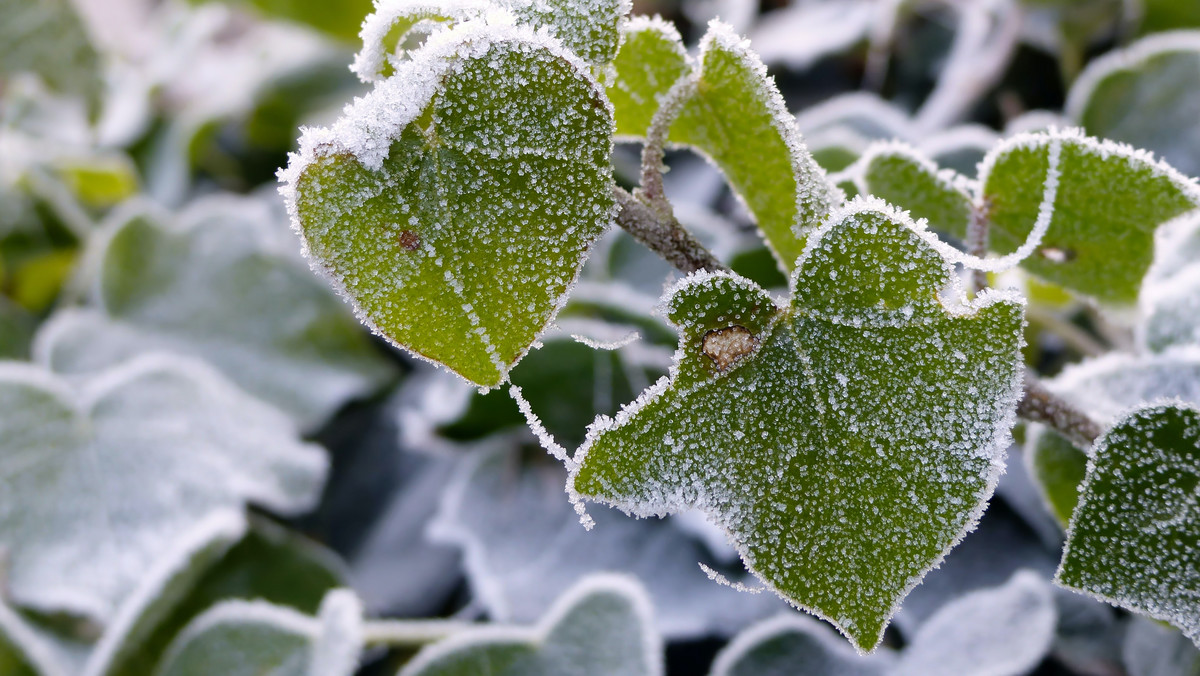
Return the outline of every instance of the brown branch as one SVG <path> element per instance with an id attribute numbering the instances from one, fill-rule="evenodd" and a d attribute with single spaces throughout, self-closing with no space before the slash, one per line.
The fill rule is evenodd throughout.
<path id="1" fill-rule="evenodd" d="M 620 187 L 614 187 L 614 195 L 620 208 L 617 217 L 617 224 L 640 242 L 682 272 L 689 273 L 700 270 L 719 271 L 728 271 L 727 267 L 690 234 L 672 215 L 652 208 L 644 202 Z"/>
<path id="2" fill-rule="evenodd" d="M 965 242 L 968 254 L 980 259 L 985 258 L 987 254 L 989 234 L 989 224 L 988 207 L 986 203 L 974 207 L 967 225 Z M 984 290 L 988 286 L 987 273 L 982 270 L 971 270 L 972 293 L 977 294 Z"/>
<path id="3" fill-rule="evenodd" d="M 1081 448 L 1087 450 L 1102 433 L 1102 427 L 1091 418 L 1048 390 L 1033 373 L 1027 372 L 1025 380 L 1025 393 L 1017 407 L 1017 414 L 1026 420 L 1046 424 Z"/>

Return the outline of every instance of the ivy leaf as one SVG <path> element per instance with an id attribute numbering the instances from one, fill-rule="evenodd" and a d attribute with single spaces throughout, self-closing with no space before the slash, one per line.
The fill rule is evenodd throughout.
<path id="1" fill-rule="evenodd" d="M 1066 114 L 1092 135 L 1126 143 L 1154 152 L 1188 175 L 1200 176 L 1200 131 L 1195 123 L 1195 93 L 1200 87 L 1200 40 L 1193 31 L 1146 37 L 1123 49 L 1114 50 L 1092 61 L 1076 80 L 1070 91 L 1066 107 Z"/>
<path id="2" fill-rule="evenodd" d="M 932 229 L 961 238 L 965 237 L 967 225 L 973 214 L 973 188 L 964 177 L 951 170 L 941 170 L 933 163 L 906 145 L 895 143 L 872 145 L 864 153 L 856 170 L 859 174 L 863 192 L 879 197 L 891 203 L 901 205 L 915 218 L 925 218 Z"/>
<path id="3" fill-rule="evenodd" d="M 174 637 L 194 618 L 221 601 L 237 598 L 254 599 L 287 606 L 306 613 L 316 611 L 325 594 L 346 581 L 339 561 L 327 550 L 261 518 L 252 521 L 248 530 L 244 518 L 235 513 L 236 521 L 216 519 L 211 529 L 200 527 L 179 554 L 162 558 L 119 612 L 117 621 L 106 631 L 90 659 L 84 676 L 136 676 L 152 673 Z"/>
<path id="4" fill-rule="evenodd" d="M 645 587 L 655 609 L 654 624 L 666 638 L 683 640 L 732 634 L 748 624 L 783 608 L 773 596 L 744 594 L 728 587 L 713 584 L 697 563 L 717 564 L 704 547 L 672 520 L 631 520 L 611 509 L 594 510 L 595 528 L 590 532 L 579 528 L 577 516 L 561 493 L 564 474 L 560 465 L 547 460 L 543 450 L 532 450 L 533 456 L 504 447 L 481 450 L 462 461 L 447 487 L 438 512 L 429 528 L 430 538 L 461 548 L 473 595 L 495 621 L 529 624 L 544 614 L 575 581 L 588 574 L 608 571 L 632 575 Z"/>
<path id="5" fill-rule="evenodd" d="M 8 552 L 8 589 L 14 602 L 44 611 L 67 611 L 105 622 L 133 589 L 147 567 L 171 545 L 186 526 L 214 512 L 242 507 L 248 501 L 285 514 L 300 513 L 316 503 L 328 464 L 321 448 L 298 441 L 294 426 L 276 410 L 248 396 L 200 363 L 146 356 L 73 385 L 31 365 L 11 363 L 0 366 L 0 479 L 8 488 L 0 512 L 0 543 Z"/>
<path id="6" fill-rule="evenodd" d="M 798 614 L 786 614 L 760 623 L 740 634 L 717 654 L 710 676 L 795 676 L 799 674 L 822 674 L 832 676 L 885 676 L 896 658 L 887 650 L 868 656 L 861 656 L 848 647 L 831 631 L 813 618 Z"/>
<path id="7" fill-rule="evenodd" d="M 104 89 L 101 60 L 89 38 L 87 29 L 70 0 L 48 0 L 33 2 L 26 0 L 0 0 L 0 82 L 22 72 L 32 72 L 41 76 L 48 86 L 55 90 L 84 96 L 93 115 L 97 114 Z"/>
<path id="8" fill-rule="evenodd" d="M 730 534 L 748 568 L 788 601 L 831 621 L 862 651 L 874 648 L 900 600 L 974 525 L 999 476 L 1019 388 L 1018 365 L 1023 306 L 1014 298 L 991 291 L 971 305 L 938 295 L 950 285 L 952 271 L 923 230 L 878 200 L 855 200 L 813 235 L 792 281 L 793 299 L 781 308 L 764 291 L 737 276 L 696 274 L 678 284 L 667 299 L 670 320 L 681 328 L 681 338 L 674 370 L 613 419 L 598 418 L 575 457 L 567 488 L 574 500 L 593 499 L 642 516 L 698 507 Z"/>
<path id="9" fill-rule="evenodd" d="M 630 0 L 431 0 L 419 2 L 380 2 L 363 23 L 361 34 L 363 45 L 350 68 L 365 82 L 375 82 L 395 74 L 397 67 L 432 33 L 472 19 L 504 20 L 496 15 L 497 10 L 508 10 L 511 14 L 507 21 L 528 26 L 536 30 L 545 29 L 557 37 L 567 49 L 592 66 L 599 68 L 612 62 L 621 43 L 623 19 L 630 9 Z"/>
<path id="10" fill-rule="evenodd" d="M 1106 424 L 1111 423 L 1131 407 L 1165 398 L 1176 398 L 1200 404 L 1200 347 L 1177 347 L 1160 354 L 1137 355 L 1112 353 L 1066 368 L 1060 375 L 1046 383 L 1049 389 Z M 1065 527 L 1078 501 L 1080 484 L 1086 472 L 1088 456 L 1060 435 L 1041 426 L 1033 426 L 1026 443 L 1027 460 L 1055 517 Z"/>
<path id="11" fill-rule="evenodd" d="M 979 181 L 990 224 L 991 250 L 1022 256 L 1021 266 L 1042 279 L 1114 306 L 1133 305 L 1154 256 L 1154 233 L 1158 226 L 1198 207 L 1200 194 L 1192 181 L 1144 152 L 1114 143 L 1087 138 L 1071 130 L 1013 136 L 995 148 L 981 164 Z M 1026 250 L 1035 243 L 1036 252 Z"/>
<path id="12" fill-rule="evenodd" d="M 399 676 L 473 676 L 484 672 L 492 676 L 550 676 L 558 674 L 585 676 L 607 676 L 614 674 L 633 676 L 658 676 L 663 673 L 661 641 L 651 627 L 651 606 L 638 585 L 624 577 L 612 575 L 598 575 L 586 578 L 562 596 L 534 629 L 527 630 L 487 627 L 464 633 L 425 648 L 399 672 Z"/>
<path id="13" fill-rule="evenodd" d="M 102 242 L 91 254 L 95 273 L 90 276 L 88 294 L 94 308 L 58 312 L 41 330 L 34 350 L 38 359 L 60 374 L 90 373 L 150 351 L 165 351 L 204 359 L 247 391 L 283 409 L 305 430 L 315 429 L 348 400 L 372 393 L 395 375 L 362 332 L 358 324 L 327 286 L 295 259 L 293 238 L 278 237 L 269 223 L 238 213 L 249 204 L 232 202 L 190 212 L 177 223 L 164 223 L 147 211 L 134 213 L 98 238 Z"/>
<path id="14" fill-rule="evenodd" d="M 354 104 L 332 129 L 308 129 L 282 178 L 293 220 L 314 260 L 353 302 L 362 320 L 397 345 L 443 365 L 479 386 L 498 386 L 560 308 L 590 246 L 612 220 L 611 111 L 586 66 L 552 39 L 523 28 L 467 22 L 434 37 L 392 76 Z"/>
<path id="15" fill-rule="evenodd" d="M 267 673 L 294 676 L 351 676 L 356 670 L 362 644 L 361 611 L 358 599 L 348 590 L 334 590 L 325 597 L 316 618 L 261 601 L 229 601 L 215 606 L 197 618 L 176 638 L 156 673 L 162 676 L 206 676 L 212 674 L 226 674 L 230 676 L 256 676 Z"/>
<path id="16" fill-rule="evenodd" d="M 680 35 L 674 24 L 657 17 L 638 16 L 629 20 L 623 27 L 623 40 L 613 62 L 615 73 L 607 86 L 607 95 L 613 106 L 617 134 L 619 138 L 640 139 L 645 136 L 654 114 L 658 111 L 661 99 L 678 80 L 690 71 L 692 67 Z"/>
<path id="17" fill-rule="evenodd" d="M 1121 419 L 1096 443 L 1068 530 L 1068 536 L 1056 581 L 1060 584 L 1136 612 L 1173 624 L 1200 647 L 1200 568 L 1195 554 L 1200 541 L 1200 408 L 1179 402 L 1154 405 L 1135 410 Z"/>
<path id="18" fill-rule="evenodd" d="M 1048 653 L 1055 635 L 1057 616 L 1050 585 L 1035 573 L 1022 570 L 1000 587 L 971 592 L 948 604 L 921 626 L 898 660 L 892 676 L 1017 676 L 1030 673 Z"/>
<path id="19" fill-rule="evenodd" d="M 692 88 L 670 130 L 669 141 L 695 147 L 723 171 L 731 186 L 744 200 L 782 268 L 790 273 L 803 249 L 808 232 L 824 222 L 834 204 L 840 200 L 809 153 L 777 87 L 755 52 L 726 25 L 714 20 L 701 43 L 699 61 L 690 83 L 676 84 Z"/>

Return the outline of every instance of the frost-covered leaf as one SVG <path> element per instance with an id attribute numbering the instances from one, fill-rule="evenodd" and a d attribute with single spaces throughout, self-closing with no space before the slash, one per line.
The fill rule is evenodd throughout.
<path id="1" fill-rule="evenodd" d="M 362 319 L 390 340 L 483 386 L 498 386 L 557 311 L 591 244 L 612 221 L 611 110 L 585 65 L 556 42 L 524 28 L 469 21 L 434 37 L 393 75 L 352 105 L 331 129 L 308 129 L 283 178 L 290 208 L 311 256 L 353 301 Z"/>
<path id="2" fill-rule="evenodd" d="M 1018 358 L 1023 306 L 1015 299 L 992 291 L 967 307 L 949 289 L 952 271 L 927 236 L 902 215 L 876 200 L 856 200 L 813 235 L 792 281 L 793 299 L 783 308 L 762 290 L 738 276 L 694 274 L 670 293 L 667 312 L 682 334 L 674 370 L 613 419 L 599 418 L 577 454 L 568 487 L 575 499 L 602 501 L 642 516 L 698 507 L 731 535 L 747 566 L 783 597 L 833 622 L 861 649 L 875 648 L 899 601 L 975 523 L 999 476 L 1018 391 Z"/>
<path id="3" fill-rule="evenodd" d="M 1123 661 L 1129 676 L 1197 676 L 1200 672 L 1200 650 L 1177 630 L 1147 618 L 1135 618 L 1129 623 L 1121 649 Z"/>
<path id="4" fill-rule="evenodd" d="M 679 79 L 691 70 L 687 52 L 678 31 L 673 24 L 658 17 L 650 18 L 638 16 L 625 23 L 623 40 L 613 62 L 615 73 L 607 87 L 607 95 L 613 106 L 617 137 L 643 138 L 654 115 L 658 110 L 661 98 Z"/>
<path id="5" fill-rule="evenodd" d="M 236 511 L 220 511 L 192 526 L 176 545 L 153 561 L 149 568 L 142 573 L 137 587 L 121 605 L 109 626 L 102 635 L 82 671 L 85 676 L 132 676 L 151 673 L 165 644 L 157 634 L 204 574 L 245 534 L 247 526 L 244 515 Z"/>
<path id="6" fill-rule="evenodd" d="M 756 54 L 728 26 L 714 21 L 701 43 L 701 52 L 691 83 L 676 84 L 692 88 L 670 130 L 669 141 L 694 147 L 712 160 L 743 199 L 784 270 L 791 271 L 803 249 L 807 233 L 823 223 L 837 200 L 822 171 L 809 153 L 777 87 Z"/>
<path id="7" fill-rule="evenodd" d="M 1046 384 L 1050 389 L 1103 423 L 1113 423 L 1118 416 L 1134 406 L 1166 398 L 1174 398 L 1200 404 L 1200 347 L 1177 347 L 1160 354 L 1134 354 L 1112 353 L 1069 367 Z M 1088 456 L 1056 432 L 1037 426 L 1031 430 L 1026 441 L 1027 461 L 1057 519 L 1065 527 L 1078 500 L 1078 487 L 1085 474 Z"/>
<path id="8" fill-rule="evenodd" d="M 35 318 L 29 312 L 12 302 L 6 297 L 0 296 L 0 359 L 24 359 L 28 358 L 37 323 Z M 0 272 L 0 281 L 4 278 Z"/>
<path id="9" fill-rule="evenodd" d="M 865 192 L 901 206 L 910 212 L 914 218 L 925 218 L 934 230 L 962 238 L 973 212 L 972 186 L 961 175 L 949 170 L 942 170 L 914 150 L 901 144 L 888 143 L 873 146 L 865 152 L 857 168 Z"/>
<path id="10" fill-rule="evenodd" d="M 1068 531 L 1068 536 L 1056 582 L 1178 627 L 1200 646 L 1200 562 L 1194 554 L 1200 546 L 1200 409 L 1183 403 L 1165 403 L 1138 409 L 1121 419 L 1097 442 Z"/>
<path id="11" fill-rule="evenodd" d="M 345 575 L 340 562 L 330 552 L 262 518 L 253 520 L 247 532 L 244 525 L 235 533 L 227 526 L 213 525 L 217 536 L 198 550 L 192 546 L 181 548 L 187 556 L 166 557 L 146 578 L 119 611 L 117 619 L 105 633 L 89 661 L 85 676 L 139 676 L 152 673 L 172 640 L 192 619 L 219 602 L 235 598 L 259 600 L 290 607 L 304 613 L 315 612 L 326 593 L 344 584 Z"/>
<path id="12" fill-rule="evenodd" d="M 0 674 L 7 676 L 69 676 L 74 672 L 71 659 L 58 648 L 55 638 L 23 616 L 0 599 Z"/>
<path id="13" fill-rule="evenodd" d="M 85 96 L 93 112 L 98 108 L 104 85 L 100 58 L 93 45 L 85 25 L 70 0 L 0 0 L 0 82 L 20 73 L 28 72 L 37 73 L 52 89 Z"/>
<path id="14" fill-rule="evenodd" d="M 316 618 L 261 601 L 230 601 L 217 605 L 197 618 L 176 638 L 156 673 L 160 676 L 210 676 L 214 674 L 233 676 L 350 676 L 355 672 L 362 644 L 361 609 L 358 599 L 349 590 L 335 590 L 326 595 Z"/>
<path id="15" fill-rule="evenodd" d="M 1154 152 L 1188 175 L 1200 176 L 1200 127 L 1196 126 L 1195 112 L 1200 99 L 1200 31 L 1181 32 L 1143 38 L 1126 48 L 1113 51 L 1091 62 L 1072 87 L 1066 107 L 1068 115 L 1092 135 L 1123 142 Z"/>
<path id="16" fill-rule="evenodd" d="M 1140 326 L 1140 339 L 1147 348 L 1154 351 L 1161 351 L 1175 346 L 1186 345 L 1200 346 L 1200 263 L 1165 281 L 1147 284 L 1143 289 L 1140 301 L 1143 320 Z"/>
<path id="17" fill-rule="evenodd" d="M 95 273 L 88 281 L 91 308 L 59 312 L 41 329 L 35 348 L 36 357 L 57 372 L 69 374 L 91 373 L 149 351 L 171 352 L 205 359 L 244 389 L 288 412 L 302 429 L 316 429 L 349 399 L 372 393 L 393 376 L 392 370 L 339 299 L 295 257 L 292 238 L 279 238 L 266 223 L 238 213 L 248 203 L 234 202 L 207 211 L 197 209 L 177 223 L 165 223 L 148 211 L 136 212 L 110 229 L 92 256 Z"/>
<path id="18" fill-rule="evenodd" d="M 429 34 L 468 20 L 489 17 L 497 21 L 496 11 L 505 9 L 512 13 L 510 21 L 527 25 L 536 30 L 547 30 L 561 41 L 565 47 L 591 65 L 602 67 L 614 60 L 622 40 L 621 24 L 630 7 L 630 0 L 381 0 L 376 3 L 375 11 L 365 19 L 361 32 L 363 45 L 351 68 L 364 82 L 374 82 L 394 74 L 397 68 Z"/>
<path id="19" fill-rule="evenodd" d="M 749 623 L 780 610 L 783 605 L 771 595 L 749 595 L 711 582 L 697 563 L 703 562 L 722 569 L 705 551 L 704 547 L 669 520 L 631 520 L 609 508 L 592 509 L 596 526 L 590 533 L 581 528 L 574 510 L 561 494 L 564 474 L 560 466 L 546 460 L 544 451 L 533 449 L 532 458 L 503 448 L 488 450 L 479 449 L 476 456 L 465 460 L 447 489 L 438 514 L 430 529 L 433 538 L 461 547 L 473 593 L 491 617 L 503 622 L 530 623 L 540 617 L 580 576 L 603 571 L 624 572 L 639 579 L 655 604 L 655 626 L 669 639 L 687 639 L 732 634 Z"/>
<path id="20" fill-rule="evenodd" d="M 1192 181 L 1144 152 L 1114 143 L 1087 138 L 1071 131 L 1018 135 L 997 146 L 981 164 L 979 180 L 990 225 L 990 249 L 1003 254 L 1019 252 L 1022 266 L 1042 279 L 1113 305 L 1133 305 L 1154 255 L 1154 231 L 1158 226 L 1196 208 L 1200 194 Z"/>
<path id="21" fill-rule="evenodd" d="M 167 552 L 186 526 L 216 511 L 239 508 L 248 501 L 288 515 L 304 511 L 317 500 L 328 463 L 321 448 L 301 442 L 292 423 L 274 409 L 248 396 L 201 363 L 146 356 L 73 384 L 32 365 L 9 363 L 0 367 L 0 479 L 7 489 L 0 507 L 0 543 L 7 551 L 8 591 L 15 602 L 41 610 L 62 610 L 107 621 L 141 578 L 147 566 Z"/>
<path id="22" fill-rule="evenodd" d="M 661 640 L 652 628 L 651 605 L 638 585 L 623 576 L 597 575 L 585 579 L 564 593 L 533 629 L 521 629 L 484 626 L 477 630 L 467 631 L 424 649 L 400 671 L 400 676 L 473 676 L 484 673 L 494 676 L 555 676 L 569 674 L 573 676 L 659 676 L 663 672 Z"/>
<path id="23" fill-rule="evenodd" d="M 753 626 L 740 634 L 717 654 L 710 676 L 795 676 L 799 674 L 833 676 L 886 676 L 895 658 L 888 650 L 867 656 L 859 655 L 842 641 L 826 626 L 812 618 L 801 614 L 788 614 L 778 616 Z"/>
<path id="24" fill-rule="evenodd" d="M 892 676 L 1019 676 L 1029 673 L 1047 654 L 1052 642 L 1057 619 L 1051 586 L 1036 573 L 1025 571 L 1018 573 L 1003 586 L 969 593 L 948 604 L 923 624 L 899 658 Z"/>

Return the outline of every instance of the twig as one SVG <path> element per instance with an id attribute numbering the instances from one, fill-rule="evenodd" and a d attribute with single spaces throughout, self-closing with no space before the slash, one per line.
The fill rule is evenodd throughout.
<path id="1" fill-rule="evenodd" d="M 973 208 L 967 225 L 966 236 L 966 246 L 968 255 L 981 259 L 986 258 L 988 245 L 990 223 L 988 213 L 988 206 L 986 202 Z M 977 294 L 988 286 L 987 274 L 984 270 L 971 270 L 971 292 Z"/>
<path id="2" fill-rule="evenodd" d="M 1046 424 L 1081 448 L 1085 449 L 1091 446 L 1102 432 L 1101 426 L 1088 416 L 1045 388 L 1035 374 L 1027 371 L 1025 379 L 1025 393 L 1017 407 L 1018 415 L 1027 420 Z"/>
<path id="3" fill-rule="evenodd" d="M 617 223 L 637 240 L 682 272 L 689 273 L 700 270 L 727 271 L 728 268 L 687 231 L 668 210 L 665 214 L 661 211 L 653 209 L 638 198 L 621 188 L 615 187 L 614 195 L 620 207 L 617 217 Z"/>
<path id="4" fill-rule="evenodd" d="M 369 620 L 363 624 L 363 640 L 366 645 L 383 646 L 410 646 L 415 647 L 436 642 L 448 637 L 479 626 L 475 623 L 451 620 Z"/>
<path id="5" fill-rule="evenodd" d="M 694 75 L 685 75 L 671 87 L 664 96 L 647 129 L 641 160 L 640 194 L 655 211 L 671 210 L 666 198 L 663 180 L 665 151 L 670 128 L 686 104 L 695 93 L 698 83 Z"/>

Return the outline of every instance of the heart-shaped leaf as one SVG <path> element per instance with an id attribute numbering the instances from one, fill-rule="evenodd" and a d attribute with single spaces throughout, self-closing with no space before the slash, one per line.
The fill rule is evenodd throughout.
<path id="1" fill-rule="evenodd" d="M 1067 541 L 1056 581 L 1062 585 L 1174 625 L 1200 647 L 1200 560 L 1195 556 L 1200 544 L 1200 408 L 1179 402 L 1139 408 L 1121 419 L 1097 442 L 1080 491 L 1080 498 L 1069 525 Z"/>
<path id="2" fill-rule="evenodd" d="M 840 200 L 809 153 L 779 91 L 760 59 L 729 26 L 714 20 L 701 43 L 699 60 L 690 83 L 682 82 L 675 86 L 690 89 L 670 129 L 669 141 L 693 147 L 710 158 L 723 173 L 754 216 L 763 235 L 784 270 L 791 271 L 803 249 L 808 232 L 823 223 L 833 206 Z"/>
<path id="3" fill-rule="evenodd" d="M 660 381 L 614 419 L 598 418 L 577 455 L 567 487 L 575 499 L 599 500 L 639 515 L 662 514 L 696 506 L 730 534 L 747 566 L 785 599 L 833 622 L 862 650 L 875 648 L 899 601 L 975 523 L 999 476 L 1019 389 L 1018 370 L 1022 307 L 1017 300 L 991 291 L 969 306 L 943 294 L 952 279 L 949 264 L 936 252 L 929 235 L 882 202 L 857 199 L 813 235 L 792 281 L 793 299 L 781 308 L 762 290 L 738 276 L 696 274 L 679 283 L 668 299 L 669 316 L 682 332 L 672 377 Z"/>
<path id="4" fill-rule="evenodd" d="M 913 217 L 926 219 L 932 229 L 961 238 L 965 236 L 967 225 L 973 214 L 973 188 L 964 177 L 951 170 L 943 170 L 908 146 L 895 142 L 870 146 L 864 153 L 859 165 L 852 170 L 861 184 L 861 192 L 879 197 L 891 203 L 901 205 L 910 212 Z"/>
<path id="5" fill-rule="evenodd" d="M 234 676 L 257 676 L 261 674 L 278 674 L 282 676 L 351 676 L 357 668 L 362 642 L 362 619 L 359 601 L 350 590 L 335 590 L 326 595 L 316 618 L 261 601 L 230 601 L 217 605 L 197 618 L 176 638 L 156 673 L 160 676 L 204 676 L 215 674 Z"/>
<path id="6" fill-rule="evenodd" d="M 394 375 L 339 299 L 296 258 L 294 238 L 274 227 L 282 225 L 249 201 L 229 200 L 190 210 L 175 223 L 165 223 L 148 211 L 135 211 L 97 238 L 100 243 L 91 253 L 93 274 L 85 281 L 93 309 L 67 310 L 56 314 L 40 331 L 35 348 L 37 359 L 61 374 L 82 374 L 106 368 L 148 351 L 164 351 L 197 357 L 211 363 L 242 388 L 288 412 L 302 429 L 316 429 L 349 399 L 373 393 Z"/>
<path id="7" fill-rule="evenodd" d="M 607 86 L 607 95 L 613 106 L 617 136 L 639 140 L 645 136 L 654 114 L 658 111 L 661 99 L 680 78 L 692 70 L 683 41 L 674 25 L 657 17 L 638 16 L 629 20 L 623 27 L 623 39 L 612 65 L 616 72 Z"/>
<path id="8" fill-rule="evenodd" d="M 484 673 L 494 676 L 552 676 L 562 674 L 585 676 L 657 676 L 663 673 L 661 640 L 652 629 L 649 602 L 637 584 L 622 576 L 598 575 L 586 578 L 562 596 L 533 629 L 526 630 L 495 627 L 485 627 L 460 634 L 424 649 L 400 671 L 399 676 L 473 676 Z"/>
<path id="9" fill-rule="evenodd" d="M 525 28 L 470 21 L 435 36 L 393 75 L 347 109 L 345 116 L 330 129 L 308 130 L 283 177 L 288 204 L 311 257 L 353 301 L 362 320 L 394 343 L 441 364 L 480 386 L 498 386 L 562 305 L 590 245 L 612 221 L 611 109 L 586 66 L 552 39 Z"/>
<path id="10" fill-rule="evenodd" d="M 8 591 L 15 602 L 45 611 L 67 611 L 105 622 L 141 578 L 149 565 L 163 555 L 190 524 L 214 512 L 242 507 L 248 501 L 287 514 L 302 512 L 316 503 L 328 465 L 323 449 L 300 441 L 292 423 L 276 410 L 248 396 L 201 363 L 146 356 L 73 385 L 31 365 L 9 363 L 0 367 L 0 477 L 7 490 L 0 506 L 0 544 L 7 552 Z"/>
<path id="11" fill-rule="evenodd" d="M 718 565 L 701 544 L 670 520 L 630 520 L 613 509 L 593 509 L 596 526 L 590 533 L 579 527 L 577 515 L 562 497 L 563 468 L 535 449 L 533 458 L 512 448 L 479 449 L 476 454 L 462 461 L 429 528 L 431 538 L 460 547 L 474 596 L 495 621 L 529 623 L 542 616 L 562 593 L 584 575 L 607 571 L 630 574 L 644 586 L 655 609 L 654 625 L 667 639 L 682 640 L 732 634 L 751 622 L 783 609 L 783 604 L 771 595 L 742 594 L 729 587 L 712 584 L 697 562 Z"/>
<path id="12" fill-rule="evenodd" d="M 1200 175 L 1200 130 L 1195 123 L 1195 93 L 1200 86 L 1200 37 L 1192 31 L 1145 38 L 1123 49 L 1112 51 L 1092 61 L 1076 80 L 1071 88 L 1066 106 L 1067 115 L 1093 135 L 1126 143 L 1154 152 L 1182 171 L 1193 176 Z"/>

